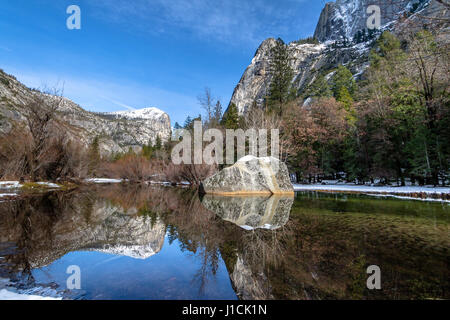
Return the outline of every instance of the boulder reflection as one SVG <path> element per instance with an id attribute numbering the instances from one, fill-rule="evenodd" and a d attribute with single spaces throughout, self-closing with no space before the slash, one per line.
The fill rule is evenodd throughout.
<path id="1" fill-rule="evenodd" d="M 236 197 L 212 195 L 204 195 L 202 203 L 207 209 L 213 212 L 226 221 L 231 222 L 247 230 L 251 230 L 260 228 L 264 229 L 275 230 L 285 225 L 289 219 L 289 215 L 294 201 L 294 196 L 286 196 L 274 195 L 269 197 L 259 196 L 242 196 Z"/>

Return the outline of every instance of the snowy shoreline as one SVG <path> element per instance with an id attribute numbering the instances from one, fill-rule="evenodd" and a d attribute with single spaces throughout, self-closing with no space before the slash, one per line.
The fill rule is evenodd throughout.
<path id="1" fill-rule="evenodd" d="M 25 294 L 15 292 L 7 290 L 8 289 L 0 289 L 0 300 L 62 300 L 62 297 L 54 297 L 37 295 Z"/>
<path id="2" fill-rule="evenodd" d="M 389 196 L 408 199 L 412 199 L 432 201 L 443 201 L 450 202 L 445 199 L 450 199 L 450 187 L 416 186 L 406 186 L 402 187 L 384 186 L 366 186 L 362 185 L 334 184 L 327 185 L 317 184 L 305 185 L 307 184 L 293 184 L 294 191 L 311 191 L 326 192 L 357 193 L 378 196 Z"/>

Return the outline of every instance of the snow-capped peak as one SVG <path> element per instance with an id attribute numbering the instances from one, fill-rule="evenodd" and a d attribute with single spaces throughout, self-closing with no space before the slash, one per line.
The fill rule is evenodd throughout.
<path id="1" fill-rule="evenodd" d="M 151 108 L 147 108 L 132 110 L 124 111 L 110 112 L 109 114 L 124 118 L 133 119 L 154 119 L 159 118 L 165 115 L 165 112 L 159 109 L 154 107 L 149 107 Z"/>
<path id="2" fill-rule="evenodd" d="M 107 247 L 101 249 L 97 249 L 94 251 L 105 253 L 121 256 L 125 256 L 130 257 L 136 259 L 146 259 L 156 254 L 160 249 L 158 248 L 156 252 L 151 245 L 153 244 L 149 244 L 145 245 L 119 245 Z"/>

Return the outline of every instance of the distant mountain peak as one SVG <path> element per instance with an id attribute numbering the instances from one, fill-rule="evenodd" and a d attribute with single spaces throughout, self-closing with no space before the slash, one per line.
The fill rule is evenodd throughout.
<path id="1" fill-rule="evenodd" d="M 114 115 L 118 117 L 132 119 L 157 119 L 162 117 L 166 115 L 167 114 L 163 111 L 155 107 L 148 107 L 150 108 L 137 109 L 135 110 L 119 111 L 107 113 L 107 114 Z"/>
<path id="2" fill-rule="evenodd" d="M 127 151 L 131 147 L 139 147 L 150 142 L 155 143 L 158 137 L 164 142 L 170 139 L 171 133 L 170 118 L 168 114 L 161 110 L 153 107 L 144 109 L 109 113 L 98 113 L 85 110 L 70 99 L 63 97 L 58 110 L 58 116 L 66 131 L 67 136 L 71 139 L 77 140 L 86 146 L 90 145 L 95 138 L 101 137 L 99 147 L 101 155 L 109 155 Z M 14 77 L 5 73 L 0 68 L 0 134 L 9 133 L 17 124 L 26 125 L 27 104 L 36 93 L 21 83 Z M 49 100 L 60 98 L 49 94 L 45 94 Z"/>

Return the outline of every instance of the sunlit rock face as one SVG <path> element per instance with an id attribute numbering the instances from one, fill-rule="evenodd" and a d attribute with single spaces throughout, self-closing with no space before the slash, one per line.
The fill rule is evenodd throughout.
<path id="1" fill-rule="evenodd" d="M 275 230 L 283 226 L 287 223 L 292 205 L 294 200 L 294 196 L 286 196 L 274 195 L 269 197 L 257 196 L 247 196 L 235 197 L 212 195 L 205 195 L 202 201 L 203 205 L 209 210 L 215 213 L 224 220 L 231 222 L 245 229 L 250 230 L 260 228 Z"/>
<path id="2" fill-rule="evenodd" d="M 262 106 L 265 99 L 269 92 L 270 85 L 272 78 L 270 71 L 270 62 L 272 58 L 271 50 L 276 44 L 276 39 L 270 38 L 263 41 L 249 65 L 243 74 L 239 82 L 235 88 L 230 102 L 235 104 L 240 115 L 246 115 L 250 108 L 255 102 L 257 106 Z M 288 48 L 290 59 L 290 63 L 295 75 L 293 83 L 298 87 L 302 87 L 308 82 L 311 75 L 311 70 L 315 69 L 320 69 L 322 66 L 321 58 L 324 57 L 323 52 L 327 46 L 320 44 L 305 44 L 289 43 Z"/>
<path id="3" fill-rule="evenodd" d="M 259 158 L 252 156 L 247 156 L 242 158 L 232 166 L 224 169 L 203 181 L 202 186 L 203 192 L 207 194 L 232 195 L 259 194 L 294 194 L 293 187 L 290 181 L 289 173 L 286 165 L 279 160 L 273 157 L 263 157 Z"/>
<path id="4" fill-rule="evenodd" d="M 108 155 L 119 152 L 126 152 L 130 148 L 137 148 L 150 142 L 155 143 L 158 135 L 164 143 L 170 139 L 171 131 L 170 119 L 168 114 L 156 108 L 148 108 L 131 111 L 104 113 L 96 113 L 85 110 L 79 105 L 67 98 L 62 98 L 61 102 L 57 111 L 58 124 L 70 140 L 76 141 L 88 147 L 98 137 L 99 150 L 102 155 Z M 28 113 L 27 104 L 32 101 L 36 93 L 28 88 L 11 75 L 7 74 L 0 69 L 0 135 L 11 131 L 14 126 L 27 126 L 26 117 Z M 52 95 L 45 95 L 49 103 L 59 98 Z"/>
<path id="5" fill-rule="evenodd" d="M 321 42 L 345 39 L 352 39 L 357 32 L 367 28 L 367 20 L 369 16 L 366 11 L 370 5 L 377 5 L 380 9 L 380 19 L 381 26 L 385 26 L 397 20 L 402 13 L 407 12 L 411 12 L 415 2 L 418 6 L 414 9 L 418 11 L 427 6 L 430 0 L 424 0 L 420 1 L 412 0 L 397 0 L 393 1 L 379 0 L 338 0 L 335 2 L 330 2 L 326 4 L 320 16 L 314 35 Z"/>

